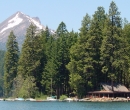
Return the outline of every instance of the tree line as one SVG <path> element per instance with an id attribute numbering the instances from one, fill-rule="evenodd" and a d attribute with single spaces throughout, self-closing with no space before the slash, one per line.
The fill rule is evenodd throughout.
<path id="1" fill-rule="evenodd" d="M 17 44 L 16 37 L 12 31 L 8 37 L 7 46 L 7 51 L 5 52 L 4 63 L 4 83 L 3 92 L 5 97 L 13 96 L 18 97 L 39 97 L 44 94 L 45 95 L 56 95 L 58 98 L 62 95 L 84 97 L 88 91 L 99 90 L 99 86 L 101 82 L 110 83 L 113 85 L 115 83 L 119 83 L 123 84 L 129 88 L 130 84 L 130 36 L 130 31 L 129 33 L 130 26 L 129 22 L 125 19 L 123 20 L 121 17 L 115 2 L 111 1 L 109 8 L 108 13 L 106 13 L 103 7 L 98 7 L 94 14 L 91 16 L 88 14 L 85 15 L 81 23 L 81 27 L 78 32 L 70 31 L 69 33 L 64 22 L 61 22 L 58 27 L 55 34 L 51 34 L 47 26 L 45 30 L 38 32 L 36 26 L 31 24 L 26 33 L 26 37 L 20 52 Z"/>

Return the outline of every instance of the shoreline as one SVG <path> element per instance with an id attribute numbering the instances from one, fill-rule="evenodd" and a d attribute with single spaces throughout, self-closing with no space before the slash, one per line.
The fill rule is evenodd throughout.
<path id="1" fill-rule="evenodd" d="M 86 102 L 87 101 L 94 102 L 129 102 L 130 100 L 130 99 L 122 97 L 118 97 L 114 98 L 113 97 L 111 98 L 103 97 L 101 98 L 87 98 Z"/>
<path id="2" fill-rule="evenodd" d="M 54 100 L 57 102 L 130 102 L 130 99 L 129 98 L 119 97 L 114 98 L 112 97 L 104 97 L 100 98 L 90 98 L 76 99 L 71 98 L 73 99 L 71 100 L 58 100 L 60 99 Z M 10 98 L 4 99 L 0 98 L 0 101 L 28 101 L 33 102 L 31 101 L 36 102 L 55 102 L 53 101 L 51 101 L 43 99 L 44 100 L 40 99 L 41 100 L 34 99 L 28 100 L 26 99 L 22 100 L 18 100 Z"/>

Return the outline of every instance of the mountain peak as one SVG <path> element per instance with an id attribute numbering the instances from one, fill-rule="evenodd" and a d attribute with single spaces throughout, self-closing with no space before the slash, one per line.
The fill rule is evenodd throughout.
<path id="1" fill-rule="evenodd" d="M 37 30 L 41 30 L 41 29 L 45 30 L 45 28 L 41 23 L 38 17 L 30 17 L 30 16 L 25 14 L 20 11 L 17 12 L 8 18 L 0 24 L 0 49 L 4 50 L 6 46 L 5 45 L 7 41 L 9 35 L 12 30 L 14 33 L 15 36 L 16 34 L 16 38 L 18 42 L 20 48 L 21 48 L 24 41 L 27 28 L 31 25 L 29 24 L 34 24 L 37 28 Z M 55 32 L 53 30 L 49 29 L 49 30 L 51 34 L 55 34 Z"/>
<path id="2" fill-rule="evenodd" d="M 16 14 L 24 14 L 20 11 L 17 11 Z"/>
<path id="3" fill-rule="evenodd" d="M 13 15 L 3 22 L 2 23 L 1 22 L 2 26 L 0 26 L 0 34 L 5 34 L 3 33 L 7 30 L 11 30 L 9 29 L 13 30 L 11 29 L 14 28 L 18 25 L 22 24 L 26 22 L 28 25 L 28 27 L 30 23 L 31 25 L 31 23 L 35 25 L 38 29 L 44 29 L 44 28 L 43 24 L 42 26 L 38 17 L 37 18 L 33 18 L 29 16 L 22 13 L 22 12 L 19 11 L 17 12 Z"/>
<path id="4" fill-rule="evenodd" d="M 3 33 L 7 30 L 14 27 L 15 26 L 19 24 L 23 21 L 23 19 L 19 17 L 19 13 L 16 14 L 16 15 L 7 21 L 7 24 L 5 24 L 4 29 L 3 27 L 0 31 L 0 33 Z"/>
<path id="5" fill-rule="evenodd" d="M 17 15 L 21 16 L 21 15 L 25 16 L 25 14 L 23 12 L 19 11 L 17 11 L 14 15 L 14 16 Z"/>
<path id="6" fill-rule="evenodd" d="M 19 11 L 17 12 L 11 16 L 1 23 L 0 24 L 0 43 L 3 43 L 1 44 L 0 45 L 0 49 L 3 49 L 1 48 L 2 46 L 5 50 L 5 45 L 7 41 L 9 35 L 11 31 L 13 31 L 17 38 L 17 40 L 19 44 L 20 48 L 21 47 L 24 40 L 27 28 L 31 25 L 29 24 L 34 24 L 37 28 L 37 30 L 41 30 L 41 29 L 45 30 L 45 27 L 41 24 L 39 19 L 38 17 L 34 18 L 31 17 Z M 3 46 L 4 44 L 4 48 Z"/>

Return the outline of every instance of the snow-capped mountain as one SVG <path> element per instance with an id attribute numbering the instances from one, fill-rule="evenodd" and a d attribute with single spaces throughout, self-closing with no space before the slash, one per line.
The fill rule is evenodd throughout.
<path id="1" fill-rule="evenodd" d="M 45 30 L 45 28 L 41 23 L 38 17 L 35 17 L 33 18 L 29 16 L 24 14 L 21 12 L 17 12 L 1 23 L 0 24 L 0 49 L 4 50 L 6 47 L 6 43 L 9 35 L 12 30 L 13 30 L 14 33 L 17 38 L 18 43 L 21 49 L 21 47 L 24 41 L 27 28 L 29 27 L 31 23 L 35 25 L 36 25 L 37 29 L 40 30 L 42 29 Z M 55 32 L 52 30 L 49 31 L 53 34 Z"/>

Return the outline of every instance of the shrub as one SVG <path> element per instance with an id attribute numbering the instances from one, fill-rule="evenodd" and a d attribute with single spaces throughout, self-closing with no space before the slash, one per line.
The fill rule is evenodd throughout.
<path id="1" fill-rule="evenodd" d="M 60 100 L 64 100 L 68 97 L 66 95 L 62 95 L 61 97 L 60 95 Z"/>

